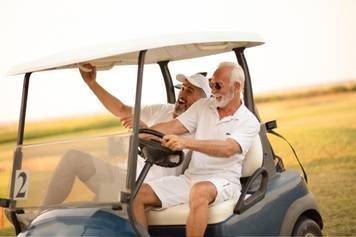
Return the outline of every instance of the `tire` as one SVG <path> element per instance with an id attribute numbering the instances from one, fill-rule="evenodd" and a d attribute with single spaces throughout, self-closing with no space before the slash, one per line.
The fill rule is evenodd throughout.
<path id="1" fill-rule="evenodd" d="M 293 229 L 292 236 L 303 236 L 307 237 L 316 236 L 322 236 L 322 232 L 319 225 L 313 220 L 307 217 L 302 216 L 302 217 L 299 218 Z"/>

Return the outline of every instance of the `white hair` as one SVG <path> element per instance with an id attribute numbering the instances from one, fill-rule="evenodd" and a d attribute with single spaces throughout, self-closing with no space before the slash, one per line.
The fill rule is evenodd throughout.
<path id="1" fill-rule="evenodd" d="M 241 88 L 240 89 L 242 93 L 244 88 L 245 77 L 244 72 L 242 68 L 239 64 L 231 62 L 223 62 L 219 64 L 218 69 L 225 67 L 228 67 L 232 68 L 230 76 L 230 83 L 237 82 L 239 82 Z"/>

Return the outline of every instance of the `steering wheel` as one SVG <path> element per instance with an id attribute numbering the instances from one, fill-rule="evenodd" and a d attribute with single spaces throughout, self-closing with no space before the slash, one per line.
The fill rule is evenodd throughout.
<path id="1" fill-rule="evenodd" d="M 153 139 L 149 140 L 144 139 L 140 138 L 139 139 L 138 153 L 145 159 L 150 161 L 159 166 L 166 167 L 176 167 L 180 165 L 183 161 L 184 154 L 183 151 L 174 151 L 164 146 L 158 141 Z M 159 138 L 163 138 L 164 134 L 155 130 L 146 128 L 141 128 L 143 129 L 139 129 L 139 134 L 148 134 L 153 135 Z"/>

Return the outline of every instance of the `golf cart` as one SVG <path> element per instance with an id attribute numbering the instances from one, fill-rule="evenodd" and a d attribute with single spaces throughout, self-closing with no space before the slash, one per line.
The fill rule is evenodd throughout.
<path id="1" fill-rule="evenodd" d="M 178 165 L 183 158 L 181 153 L 175 155 L 180 157 L 178 162 L 170 161 L 171 153 L 156 143 L 145 142 L 139 138 L 139 132 L 162 136 L 153 130 L 143 130 L 139 128 L 142 88 L 144 68 L 145 64 L 158 64 L 163 75 L 168 103 L 175 103 L 175 92 L 168 64 L 177 61 L 230 52 L 242 67 L 245 73 L 245 85 L 243 99 L 246 106 L 260 120 L 258 112 L 254 102 L 252 85 L 247 63 L 244 53 L 245 49 L 263 44 L 262 40 L 257 34 L 234 32 L 199 32 L 125 41 L 85 48 L 72 52 L 63 53 L 15 67 L 10 71 L 10 75 L 24 74 L 24 81 L 17 144 L 14 154 L 9 197 L 1 199 L 1 206 L 5 207 L 18 236 L 49 236 L 53 235 L 68 236 L 184 236 L 186 220 L 189 210 L 188 204 L 162 209 L 148 210 L 149 231 L 147 232 L 138 224 L 132 210 L 132 202 L 152 165 L 171 166 Z M 137 75 L 134 111 L 134 125 L 132 130 L 120 134 L 65 141 L 27 145 L 23 143 L 28 90 L 31 75 L 42 71 L 66 69 L 82 67 L 86 62 L 96 66 L 98 70 L 107 70 L 115 66 L 126 65 L 137 65 Z M 266 133 L 274 133 L 275 121 L 265 122 L 261 121 L 261 129 L 243 162 L 241 195 L 237 198 L 213 205 L 209 209 L 209 220 L 205 235 L 218 237 L 227 236 L 254 235 L 275 236 L 279 235 L 314 236 L 320 235 L 323 224 L 321 216 L 314 199 L 306 184 L 307 178 L 304 171 L 304 177 L 295 171 L 285 170 L 275 155 Z M 79 185 L 73 188 L 69 197 L 63 203 L 43 204 L 48 188 L 50 178 L 63 153 L 74 149 L 93 154 L 116 167 L 121 179 L 121 184 L 102 183 L 100 193 L 94 195 Z M 136 179 L 137 153 L 145 154 L 146 164 Z"/>

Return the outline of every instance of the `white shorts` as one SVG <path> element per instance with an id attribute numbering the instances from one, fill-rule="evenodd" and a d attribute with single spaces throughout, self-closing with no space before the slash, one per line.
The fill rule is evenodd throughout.
<path id="1" fill-rule="evenodd" d="M 167 167 L 163 167 L 155 165 L 153 165 L 150 169 L 145 179 L 145 182 L 167 176 L 176 176 L 182 172 L 180 172 L 181 166 L 169 168 Z M 137 172 L 136 177 L 138 177 L 143 168 L 145 164 L 145 159 L 139 156 L 138 155 L 137 164 Z"/>
<path id="2" fill-rule="evenodd" d="M 169 176 L 154 180 L 148 181 L 147 184 L 150 185 L 160 200 L 162 204 L 162 208 L 165 208 L 182 204 L 188 203 L 189 201 L 190 192 L 191 188 L 195 183 L 203 181 L 209 181 L 216 187 L 217 191 L 217 195 L 213 203 L 213 204 L 237 197 L 240 195 L 241 187 L 239 184 L 232 183 L 222 178 L 208 178 L 204 180 L 191 180 L 183 175 L 178 176 Z"/>

